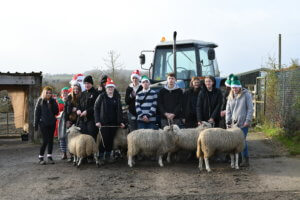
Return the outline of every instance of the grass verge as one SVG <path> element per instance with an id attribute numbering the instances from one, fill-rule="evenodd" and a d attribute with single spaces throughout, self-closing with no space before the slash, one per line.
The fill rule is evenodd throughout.
<path id="1" fill-rule="evenodd" d="M 255 129 L 255 131 L 263 132 L 265 133 L 267 137 L 269 137 L 278 141 L 286 147 L 288 151 L 291 155 L 300 155 L 300 130 L 297 131 L 292 134 L 287 134 L 286 130 L 285 130 L 282 128 L 275 127 L 270 125 L 265 124 L 261 126 L 257 126 Z M 288 135 L 294 135 L 292 136 L 286 136 Z"/>

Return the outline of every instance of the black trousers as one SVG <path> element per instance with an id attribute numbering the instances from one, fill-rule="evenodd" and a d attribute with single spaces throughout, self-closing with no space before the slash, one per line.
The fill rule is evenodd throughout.
<path id="1" fill-rule="evenodd" d="M 103 127 L 105 128 L 101 128 L 101 132 L 103 139 L 104 143 L 104 147 L 103 145 L 100 145 L 99 150 L 100 153 L 107 152 L 109 152 L 113 150 L 113 142 L 116 134 L 117 128 L 113 127 Z"/>
<path id="2" fill-rule="evenodd" d="M 93 137 L 95 140 L 96 142 L 97 132 L 98 134 L 98 129 L 95 125 L 95 122 L 92 120 L 88 121 L 80 121 L 79 124 L 80 130 L 81 128 L 80 132 L 84 134 L 87 134 Z"/>
<path id="3" fill-rule="evenodd" d="M 45 150 L 48 145 L 48 154 L 52 154 L 53 146 L 53 141 L 55 126 L 55 124 L 51 126 L 42 126 L 40 127 L 42 135 L 43 141 L 42 145 L 40 149 L 40 155 L 43 156 L 44 156 Z"/>
<path id="4" fill-rule="evenodd" d="M 185 128 L 194 128 L 198 126 L 197 116 L 192 114 L 190 116 L 186 118 L 185 124 Z"/>

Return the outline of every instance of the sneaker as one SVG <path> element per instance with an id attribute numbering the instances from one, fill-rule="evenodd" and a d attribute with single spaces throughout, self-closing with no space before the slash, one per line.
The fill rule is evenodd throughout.
<path id="1" fill-rule="evenodd" d="M 66 160 L 67 158 L 67 154 L 65 153 L 63 153 L 61 159 L 62 160 Z"/>
<path id="2" fill-rule="evenodd" d="M 46 165 L 46 163 L 43 158 L 39 158 L 39 164 L 42 165 Z"/>
<path id="3" fill-rule="evenodd" d="M 55 163 L 52 158 L 53 157 L 48 157 L 47 159 L 47 163 L 51 164 L 55 164 Z"/>

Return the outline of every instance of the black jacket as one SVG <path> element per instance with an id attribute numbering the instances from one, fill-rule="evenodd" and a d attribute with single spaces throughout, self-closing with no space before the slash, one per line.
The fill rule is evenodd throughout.
<path id="1" fill-rule="evenodd" d="M 37 127 L 38 127 L 38 125 L 43 127 L 48 126 L 55 126 L 56 122 L 56 117 L 55 117 L 58 113 L 58 106 L 55 99 L 51 98 L 49 101 L 50 107 L 52 109 L 49 109 L 48 105 L 47 100 L 43 100 L 42 98 L 39 98 L 35 107 L 34 118 L 34 126 Z"/>
<path id="2" fill-rule="evenodd" d="M 97 90 L 96 89 L 92 87 L 90 90 L 85 90 L 81 95 L 78 102 L 78 106 L 77 110 L 81 110 L 81 112 L 85 111 L 86 109 L 87 113 L 86 117 L 88 121 L 90 121 L 94 120 L 94 105 L 97 98 L 99 94 Z M 85 119 L 82 116 L 80 119 L 81 121 Z"/>
<path id="3" fill-rule="evenodd" d="M 159 91 L 158 98 L 158 105 L 161 115 L 162 118 L 166 118 L 164 114 L 167 113 L 171 113 L 175 114 L 175 118 L 177 119 L 182 117 L 182 107 L 183 93 L 182 89 L 178 88 L 173 90 L 169 90 L 165 88 L 163 88 Z"/>
<path id="4" fill-rule="evenodd" d="M 221 111 L 226 110 L 227 98 L 230 92 L 231 91 L 226 90 L 224 95 L 223 96 L 223 100 L 222 104 Z"/>
<path id="5" fill-rule="evenodd" d="M 215 122 L 219 121 L 220 117 L 220 113 L 222 104 L 222 94 L 220 90 L 220 89 L 215 88 L 210 92 L 204 87 L 199 94 L 197 102 L 197 120 L 200 121 L 207 121 L 211 118 L 212 118 L 216 121 Z"/>
<path id="6" fill-rule="evenodd" d="M 137 116 L 135 105 L 135 103 L 136 97 L 132 97 L 131 94 L 133 90 L 133 87 L 129 86 L 128 86 L 126 90 L 125 99 L 126 104 L 129 106 L 129 111 L 132 115 Z M 140 85 L 136 92 L 136 94 L 143 89 L 141 85 Z"/>
<path id="7" fill-rule="evenodd" d="M 67 101 L 65 103 L 64 109 L 65 117 L 65 121 L 70 121 L 70 118 L 69 117 L 72 112 L 73 114 L 73 108 L 76 107 L 76 109 L 79 101 L 79 99 L 77 99 L 77 103 L 75 106 L 72 102 L 72 97 L 73 96 L 69 95 Z M 75 123 L 74 120 L 73 123 Z M 77 115 L 76 112 L 75 114 Z"/>
<path id="8" fill-rule="evenodd" d="M 200 87 L 198 90 L 194 90 L 194 88 L 189 88 L 189 89 L 185 91 L 183 100 L 183 104 L 184 116 L 186 119 L 194 118 L 195 117 L 196 119 L 196 113 L 197 101 L 200 90 Z"/>
<path id="9" fill-rule="evenodd" d="M 111 113 L 107 113 L 107 101 L 109 97 L 108 97 L 106 92 L 98 96 L 94 106 L 94 111 L 95 123 L 101 122 L 100 123 L 103 125 L 107 124 L 107 120 L 106 115 L 108 115 Z M 119 123 L 124 123 L 123 116 L 121 101 L 117 93 L 114 93 L 113 98 L 117 103 L 117 114 L 116 112 L 117 120 L 117 125 L 121 124 Z"/>

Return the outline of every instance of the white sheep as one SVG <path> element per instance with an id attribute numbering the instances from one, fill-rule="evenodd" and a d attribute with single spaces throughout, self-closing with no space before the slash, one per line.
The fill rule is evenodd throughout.
<path id="1" fill-rule="evenodd" d="M 127 141 L 128 129 L 120 128 L 118 128 L 116 132 L 116 133 L 113 144 L 113 149 L 116 150 L 116 149 L 123 150 L 127 150 Z"/>
<path id="2" fill-rule="evenodd" d="M 128 147 L 128 153 L 127 151 L 128 159 L 128 164 L 131 168 L 134 164 L 133 157 L 138 154 L 141 153 L 148 156 L 153 155 L 159 156 L 158 162 L 159 166 L 163 167 L 162 156 L 167 153 L 174 150 L 176 141 L 178 140 L 178 135 L 177 135 L 180 130 L 177 125 L 172 125 L 170 126 L 166 126 L 163 130 L 143 129 L 136 130 L 129 133 L 127 137 Z"/>
<path id="3" fill-rule="evenodd" d="M 80 128 L 73 125 L 67 130 L 68 138 L 68 144 L 69 152 L 74 155 L 74 159 L 73 163 L 78 167 L 81 165 L 82 159 L 93 154 L 96 161 L 96 165 L 99 167 L 100 165 L 98 156 L 100 139 L 101 135 L 99 133 L 97 136 L 97 144 L 95 141 L 93 137 L 89 135 L 80 133 Z"/>
<path id="4" fill-rule="evenodd" d="M 231 167 L 239 170 L 238 161 L 238 154 L 243 151 L 244 147 L 244 135 L 241 129 L 237 127 L 226 129 L 218 128 L 214 128 L 203 130 L 199 136 L 197 143 L 197 158 L 199 158 L 199 168 L 202 172 L 203 158 L 204 157 L 207 172 L 211 172 L 209 164 L 209 159 L 215 152 L 219 152 L 230 153 L 231 161 Z M 235 155 L 235 166 L 234 163 L 234 153 Z"/>
<path id="5" fill-rule="evenodd" d="M 171 163 L 171 154 L 180 150 L 196 151 L 197 147 L 197 142 L 199 135 L 199 133 L 205 129 L 213 127 L 212 126 L 210 123 L 203 121 L 201 125 L 195 128 L 180 129 L 180 130 L 178 134 L 178 140 L 176 143 L 176 150 L 175 148 L 174 152 L 169 152 L 167 158 L 167 162 Z"/>

